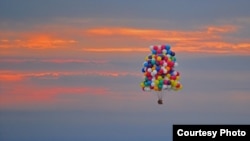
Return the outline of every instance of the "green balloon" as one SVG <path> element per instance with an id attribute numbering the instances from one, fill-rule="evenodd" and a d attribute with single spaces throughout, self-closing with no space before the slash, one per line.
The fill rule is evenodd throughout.
<path id="1" fill-rule="evenodd" d="M 154 60 L 156 59 L 152 59 L 151 61 L 152 65 L 154 65 L 156 61 Z"/>
<path id="2" fill-rule="evenodd" d="M 159 82 L 159 84 L 163 85 L 163 80 L 162 78 Z"/>

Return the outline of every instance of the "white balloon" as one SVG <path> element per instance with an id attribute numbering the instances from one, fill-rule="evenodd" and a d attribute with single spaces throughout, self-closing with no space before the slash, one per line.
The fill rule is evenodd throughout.
<path id="1" fill-rule="evenodd" d="M 153 81 L 151 84 L 152 87 L 156 85 L 155 84 Z"/>
<path id="2" fill-rule="evenodd" d="M 177 75 L 177 71 L 175 71 L 174 70 L 173 75 Z"/>
<path id="3" fill-rule="evenodd" d="M 156 80 L 154 76 L 152 79 L 152 83 L 153 82 Z"/>
<path id="4" fill-rule="evenodd" d="M 150 88 L 149 87 L 145 87 L 144 90 L 146 91 L 150 91 Z"/>
<path id="5" fill-rule="evenodd" d="M 166 54 L 167 52 L 166 48 L 165 50 L 164 48 L 162 51 L 163 54 Z"/>
<path id="6" fill-rule="evenodd" d="M 167 85 L 163 85 L 163 90 L 166 90 L 167 89 Z"/>
<path id="7" fill-rule="evenodd" d="M 152 71 L 151 74 L 151 76 L 154 76 L 155 75 Z"/>
<path id="8" fill-rule="evenodd" d="M 165 75 L 167 72 L 167 71 L 164 67 L 163 72 Z"/>
<path id="9" fill-rule="evenodd" d="M 148 72 L 152 72 L 152 68 L 148 68 L 147 72 L 148 70 Z"/>
<path id="10" fill-rule="evenodd" d="M 164 80 L 169 80 L 169 78 L 167 77 L 165 77 Z"/>
<path id="11" fill-rule="evenodd" d="M 155 70 L 153 70 L 153 74 L 156 75 L 157 73 L 157 71 Z"/>

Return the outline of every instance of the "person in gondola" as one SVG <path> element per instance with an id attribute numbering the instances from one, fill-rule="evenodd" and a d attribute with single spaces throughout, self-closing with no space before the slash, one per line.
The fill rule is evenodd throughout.
<path id="1" fill-rule="evenodd" d="M 159 99 L 158 102 L 159 105 L 163 104 L 163 100 L 161 99 Z"/>

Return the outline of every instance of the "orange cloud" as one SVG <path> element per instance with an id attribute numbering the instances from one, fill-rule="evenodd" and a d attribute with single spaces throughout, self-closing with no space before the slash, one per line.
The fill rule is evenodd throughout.
<path id="1" fill-rule="evenodd" d="M 2 34 L 0 37 L 6 35 L 6 37 L 4 38 L 9 38 L 11 39 L 0 39 L 0 48 L 18 48 L 16 47 L 35 49 L 47 49 L 63 47 L 78 43 L 76 42 L 78 41 L 71 39 L 64 39 L 59 37 L 55 37 L 52 35 L 48 33 L 12 33 L 4 32 L 6 33 L 2 33 Z"/>
<path id="2" fill-rule="evenodd" d="M 237 30 L 238 29 L 234 26 L 226 25 L 224 26 L 211 26 L 207 27 L 207 33 L 224 33 L 233 32 Z"/>
<path id="3" fill-rule="evenodd" d="M 62 55 L 71 54 L 74 56 L 78 56 L 82 53 L 89 52 L 87 53 L 94 52 L 104 53 L 115 52 L 129 53 L 136 52 L 148 52 L 149 50 L 147 46 L 157 44 L 167 43 L 173 46 L 175 51 L 180 52 L 199 53 L 230 54 L 232 53 L 250 55 L 250 44 L 249 39 L 242 39 L 231 34 L 238 32 L 237 26 L 231 25 L 225 25 L 223 26 L 210 26 L 203 28 L 199 28 L 191 30 L 147 29 L 124 27 L 107 27 L 83 29 L 75 27 L 70 27 L 70 26 L 63 28 L 63 33 L 59 28 L 53 27 L 42 29 L 45 31 L 30 32 L 16 33 L 12 31 L 0 33 L 0 48 L 2 49 L 1 54 L 7 55 L 12 53 L 17 56 L 21 51 L 24 55 L 36 53 L 38 56 L 40 52 L 30 52 L 38 49 L 42 49 L 48 51 L 44 54 L 64 54 Z M 20 48 L 24 49 L 26 50 L 21 50 Z"/>
<path id="4" fill-rule="evenodd" d="M 136 47 L 120 47 L 114 48 L 107 47 L 103 48 L 85 48 L 81 49 L 84 51 L 91 52 L 148 52 L 148 48 Z"/>
<path id="5" fill-rule="evenodd" d="M 0 74 L 0 83 L 2 81 L 7 82 L 11 82 L 16 81 L 14 82 L 19 81 L 23 80 L 23 76 L 19 74 Z"/>
<path id="6" fill-rule="evenodd" d="M 10 58 L 6 59 L 4 58 L 0 60 L 0 62 L 7 63 L 16 63 L 31 62 L 37 62 L 52 63 L 58 64 L 69 63 L 87 63 L 100 64 L 104 64 L 109 62 L 106 60 L 95 60 L 79 59 L 66 59 L 68 58 L 62 59 L 35 59 L 31 58 L 27 59 L 20 59 Z"/>
<path id="7" fill-rule="evenodd" d="M 141 77 L 141 73 L 137 73 L 124 71 L 94 71 L 88 70 L 90 71 L 72 71 L 74 72 L 67 71 L 61 72 L 57 71 L 43 72 L 27 72 L 9 71 L 0 71 L 0 82 L 10 82 L 21 81 L 31 79 L 33 78 L 38 79 L 59 79 L 60 77 L 67 76 L 91 76 L 110 77 L 121 77 L 128 76 Z"/>
<path id="8" fill-rule="evenodd" d="M 108 63 L 108 61 L 106 60 L 93 60 L 79 59 L 42 59 L 41 62 L 56 63 L 86 63 L 101 64 Z"/>
<path id="9" fill-rule="evenodd" d="M 85 34 L 87 35 L 98 36 L 124 36 L 137 37 L 142 39 L 151 40 L 160 40 L 172 42 L 175 41 L 192 41 L 212 39 L 217 39 L 219 38 L 218 34 L 223 33 L 232 32 L 236 30 L 236 27 L 232 26 L 223 26 L 219 27 L 211 26 L 202 31 L 186 31 L 166 30 L 146 29 L 126 28 L 115 28 L 111 27 L 101 28 L 95 28 L 86 30 Z"/>
<path id="10" fill-rule="evenodd" d="M 227 26 L 210 26 L 204 29 L 193 31 L 187 31 L 165 30 L 144 29 L 126 28 L 95 28 L 87 30 L 85 34 L 89 36 L 93 36 L 93 38 L 105 37 L 112 36 L 112 38 L 118 38 L 120 37 L 125 39 L 123 40 L 128 40 L 131 38 L 137 38 L 140 42 L 146 41 L 150 41 L 162 42 L 170 44 L 174 46 L 173 50 L 178 52 L 201 53 L 229 54 L 233 53 L 236 54 L 241 54 L 250 55 L 250 42 L 232 42 L 224 37 L 224 35 L 232 33 L 237 31 L 237 27 L 231 26 L 225 25 Z M 140 46 L 136 47 L 131 47 L 127 46 L 127 47 L 122 46 L 112 47 L 105 47 L 107 46 L 101 48 L 97 47 L 87 48 L 83 48 L 83 51 L 94 52 L 149 52 L 149 48 Z"/>
<path id="11" fill-rule="evenodd" d="M 16 89 L 11 89 L 7 91 L 2 93 L 0 97 L 0 104 L 2 107 L 9 107 L 13 105 L 18 105 L 33 104 L 38 102 L 47 103 L 52 102 L 52 103 L 58 100 L 60 101 L 57 96 L 64 95 L 86 95 L 86 94 L 90 95 L 94 94 L 95 95 L 100 95 L 107 94 L 108 90 L 108 89 L 100 87 L 101 88 L 93 87 L 51 87 L 47 88 L 39 87 L 31 85 L 19 85 L 14 88 Z"/>

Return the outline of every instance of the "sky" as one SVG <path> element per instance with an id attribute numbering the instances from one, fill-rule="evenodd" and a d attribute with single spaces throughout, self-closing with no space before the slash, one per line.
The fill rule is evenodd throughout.
<path id="1" fill-rule="evenodd" d="M 17 141 L 21 140 L 32 141 L 57 140 L 66 141 L 73 140 L 78 141 L 86 140 L 99 141 L 104 139 L 124 141 L 131 140 L 172 140 L 172 124 L 250 124 L 250 86 L 250 65 L 250 13 L 248 0 L 212 0 L 208 1 L 140 0 L 136 1 L 130 0 L 73 0 L 69 1 L 63 0 L 0 0 L 0 141 Z M 169 44 L 176 53 L 177 61 L 179 65 L 176 69 L 181 75 L 182 91 L 165 92 L 163 105 L 158 105 L 156 93 L 142 91 L 139 85 L 143 78 L 141 70 L 144 59 L 150 52 L 149 45 Z"/>

